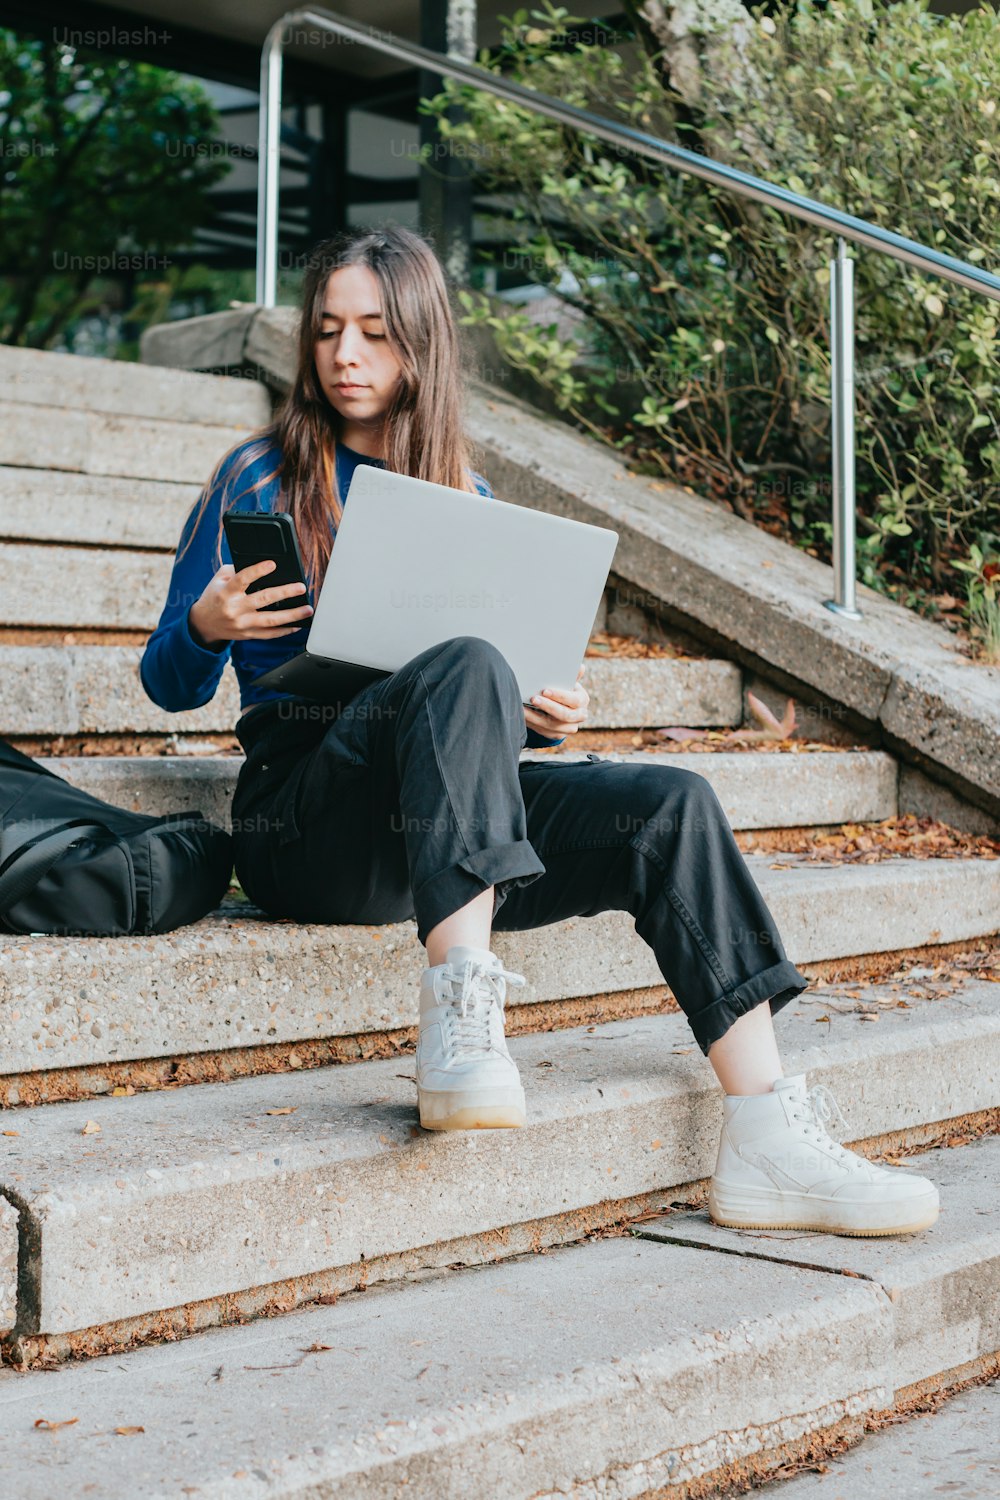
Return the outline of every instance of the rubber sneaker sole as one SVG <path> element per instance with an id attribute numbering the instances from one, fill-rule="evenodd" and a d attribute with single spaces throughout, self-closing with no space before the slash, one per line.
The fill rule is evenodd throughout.
<path id="1" fill-rule="evenodd" d="M 842 1200 L 818 1199 L 812 1194 L 781 1194 L 779 1199 L 765 1192 L 755 1194 L 744 1188 L 736 1190 L 717 1189 L 713 1183 L 708 1196 L 708 1211 L 712 1221 L 722 1227 L 763 1230 L 788 1229 L 833 1233 L 853 1237 L 873 1237 L 918 1232 L 933 1225 L 940 1213 L 937 1190 L 897 1203 L 849 1205 Z"/>
<path id="2" fill-rule="evenodd" d="M 505 1128 L 522 1128 L 527 1123 L 523 1088 L 497 1087 L 484 1089 L 444 1091 L 418 1090 L 420 1126 L 430 1130 L 459 1130 Z"/>

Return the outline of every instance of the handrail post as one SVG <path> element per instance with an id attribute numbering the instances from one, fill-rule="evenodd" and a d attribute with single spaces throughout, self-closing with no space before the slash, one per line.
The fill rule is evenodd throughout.
<path id="1" fill-rule="evenodd" d="M 855 413 L 854 355 L 855 351 L 853 261 L 847 254 L 845 239 L 839 235 L 837 255 L 830 263 L 832 496 L 834 599 L 823 601 L 826 607 L 849 618 L 863 618 L 856 601 L 856 576 Z"/>
<path id="2" fill-rule="evenodd" d="M 258 305 L 270 308 L 276 306 L 277 286 L 279 180 L 282 98 L 282 50 L 286 18 L 282 17 L 272 27 L 265 41 L 261 61 L 258 145 L 258 199 L 257 232 L 256 299 Z"/>

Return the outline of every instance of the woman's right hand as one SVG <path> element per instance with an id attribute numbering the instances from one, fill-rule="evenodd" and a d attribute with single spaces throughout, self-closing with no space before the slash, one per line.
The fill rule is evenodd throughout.
<path id="1" fill-rule="evenodd" d="M 230 640 L 270 640 L 295 632 L 313 612 L 311 604 L 263 613 L 264 606 L 276 601 L 293 598 L 306 593 L 306 586 L 300 582 L 259 590 L 250 595 L 246 592 L 249 585 L 273 571 L 277 566 L 276 561 L 268 559 L 236 572 L 232 564 L 222 565 L 188 613 L 189 625 L 196 639 L 208 649 L 219 650 Z"/>

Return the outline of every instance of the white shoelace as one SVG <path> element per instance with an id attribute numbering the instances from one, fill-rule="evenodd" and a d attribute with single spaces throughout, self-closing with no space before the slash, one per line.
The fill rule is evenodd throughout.
<path id="1" fill-rule="evenodd" d="M 503 1019 L 506 998 L 500 981 L 521 986 L 527 984 L 524 976 L 502 968 L 490 969 L 470 958 L 460 966 L 447 966 L 442 973 L 442 986 L 451 986 L 452 1020 L 452 1035 L 456 1049 L 468 1055 L 485 1056 L 491 1049 L 491 1006 L 496 1003 Z"/>
<path id="2" fill-rule="evenodd" d="M 831 1134 L 830 1125 L 845 1131 L 849 1126 L 833 1095 L 825 1085 L 817 1084 L 807 1091 L 796 1090 L 793 1094 L 793 1102 L 798 1107 L 793 1113 L 793 1118 L 802 1123 L 805 1133 L 813 1140 L 832 1151 L 840 1163 L 853 1169 L 867 1164 L 864 1158 L 846 1148 Z"/>

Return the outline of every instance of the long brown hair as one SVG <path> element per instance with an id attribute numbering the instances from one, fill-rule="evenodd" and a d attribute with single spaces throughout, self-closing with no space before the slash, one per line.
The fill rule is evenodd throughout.
<path id="1" fill-rule="evenodd" d="M 462 374 L 456 328 L 443 268 L 432 246 L 419 234 L 395 223 L 377 227 L 345 230 L 317 245 L 307 257 L 303 290 L 295 379 L 272 423 L 247 443 L 226 481 L 227 510 L 238 498 L 280 475 L 283 506 L 293 517 L 306 570 L 314 590 L 320 588 L 344 507 L 336 482 L 336 445 L 342 420 L 322 390 L 315 371 L 315 352 L 328 280 L 333 271 L 349 265 L 366 265 L 378 280 L 386 341 L 402 368 L 395 394 L 386 410 L 384 459 L 387 469 L 463 490 L 476 491 L 469 474 L 474 444 L 463 429 Z M 268 475 L 240 491 L 239 477 L 277 441 L 282 459 Z M 202 507 L 232 450 L 219 460 L 201 499 Z"/>

